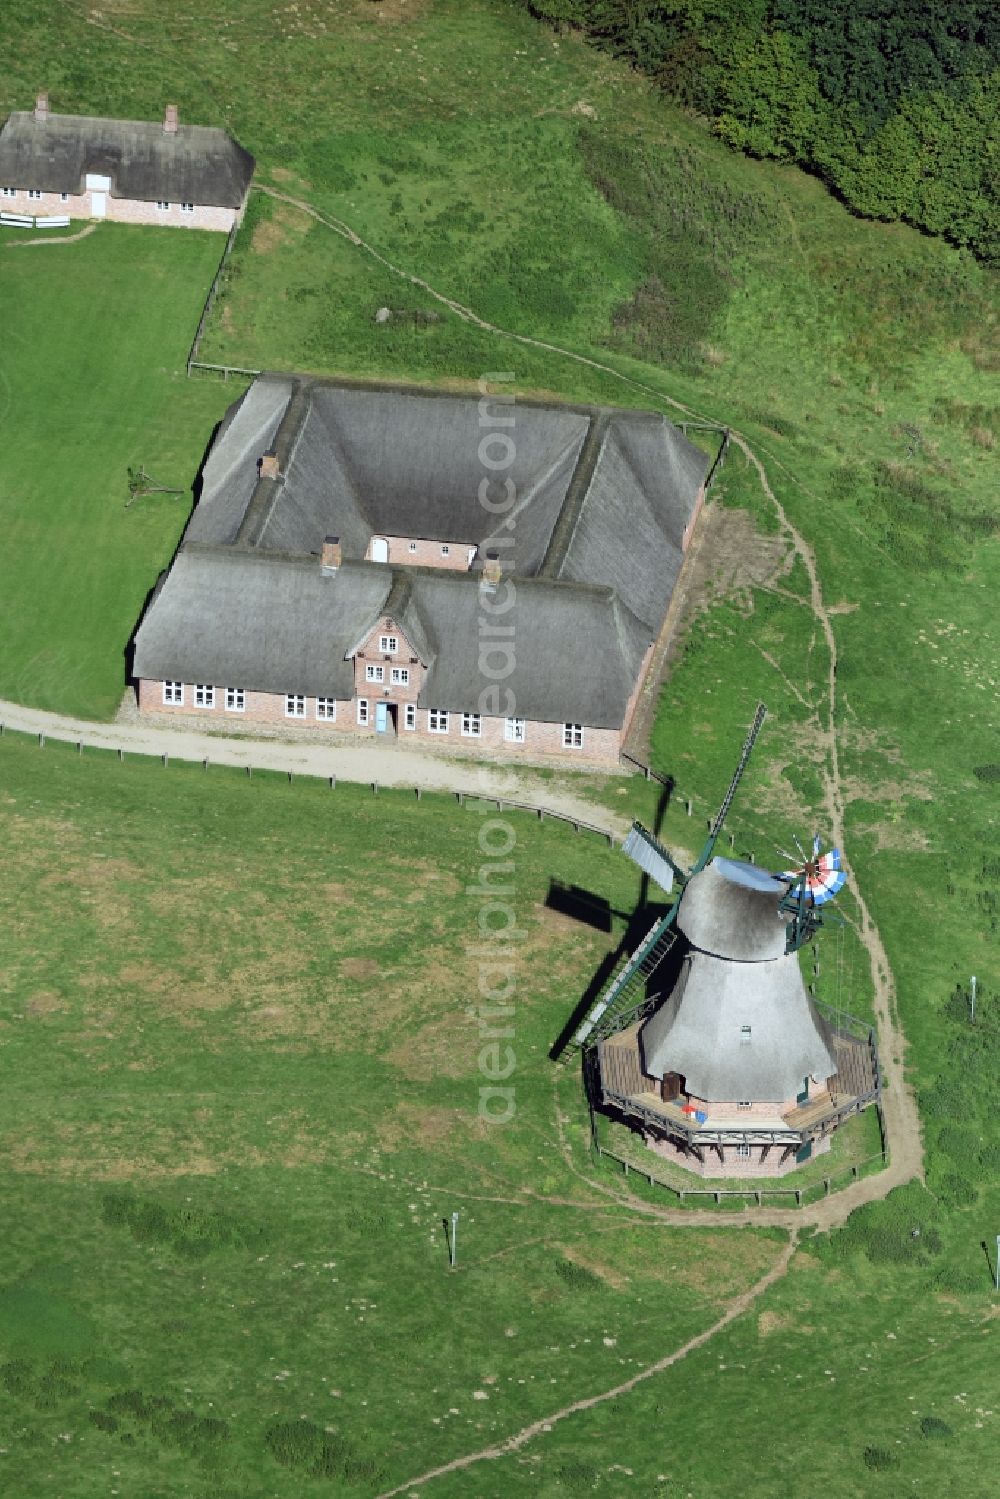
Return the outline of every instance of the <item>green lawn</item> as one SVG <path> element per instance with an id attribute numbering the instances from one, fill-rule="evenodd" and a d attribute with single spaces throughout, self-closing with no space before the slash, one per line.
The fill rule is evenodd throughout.
<path id="1" fill-rule="evenodd" d="M 183 363 L 223 246 L 222 235 L 106 225 L 76 244 L 10 248 L 25 231 L 0 230 L 0 320 L 3 330 L 2 380 L 4 460 L 0 473 L 0 509 L 6 541 L 0 556 L 0 593 L 4 606 L 4 647 L 0 659 L 0 697 L 98 719 L 112 716 L 124 690 L 126 646 L 150 588 L 172 555 L 192 503 L 191 488 L 209 437 L 238 388 L 186 380 Z M 182 493 L 141 498 L 128 510 L 127 468 L 141 463 L 158 482 Z"/>
<path id="2" fill-rule="evenodd" d="M 0 1011 L 0 1150 L 6 1245 L 0 1304 L 0 1487 L 20 1496 L 122 1493 L 301 1495 L 315 1459 L 299 1431 L 290 1468 L 274 1457 L 267 1433 L 287 1421 L 330 1441 L 333 1492 L 363 1494 L 618 1380 L 706 1325 L 726 1299 L 762 1273 L 781 1247 L 772 1233 L 669 1230 L 622 1211 L 568 1170 L 558 1149 L 548 1042 L 609 941 L 543 909 L 550 878 L 598 885 L 624 905 L 634 898 L 634 870 L 596 840 L 515 815 L 516 912 L 522 930 L 514 1003 L 516 1118 L 502 1127 L 481 1122 L 477 988 L 477 902 L 463 893 L 479 876 L 481 812 L 430 796 L 411 806 L 398 794 L 209 772 L 35 745 L 9 734 L 0 739 L 0 829 L 6 851 L 0 917 L 10 938 Z M 572 1072 L 563 1075 L 561 1101 L 575 1142 L 587 1125 Z M 449 1275 L 441 1220 L 460 1210 L 459 1270 Z"/>

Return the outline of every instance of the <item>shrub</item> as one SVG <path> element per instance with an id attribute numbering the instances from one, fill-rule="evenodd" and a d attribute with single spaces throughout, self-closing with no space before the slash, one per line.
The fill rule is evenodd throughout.
<path id="1" fill-rule="evenodd" d="M 919 1424 L 920 1433 L 924 1438 L 933 1439 L 943 1439 L 953 1436 L 952 1428 L 943 1420 L 935 1416 L 927 1415 L 922 1418 Z"/>
<path id="2" fill-rule="evenodd" d="M 265 1432 L 265 1443 L 274 1458 L 285 1467 L 301 1470 L 316 1478 L 340 1478 L 349 1482 L 376 1481 L 381 1477 L 381 1470 L 373 1460 L 356 1455 L 347 1439 L 336 1433 L 325 1432 L 310 1420 L 275 1422 Z"/>
<path id="3" fill-rule="evenodd" d="M 602 1283 L 599 1277 L 586 1267 L 569 1260 L 560 1260 L 555 1263 L 555 1271 L 565 1283 L 572 1289 L 584 1291 L 597 1290 L 601 1288 Z"/>
<path id="4" fill-rule="evenodd" d="M 874 1445 L 869 1445 L 864 1449 L 863 1458 L 866 1467 L 874 1471 L 884 1471 L 892 1469 L 898 1465 L 898 1455 L 888 1449 Z"/>

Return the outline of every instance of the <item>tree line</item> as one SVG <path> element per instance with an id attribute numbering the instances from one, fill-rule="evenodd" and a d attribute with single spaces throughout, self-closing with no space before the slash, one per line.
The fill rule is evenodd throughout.
<path id="1" fill-rule="evenodd" d="M 995 0 L 704 0 L 512 0 L 559 27 L 580 28 L 596 43 L 648 73 L 670 97 L 708 117 L 721 139 L 753 155 L 791 161 L 819 174 L 858 215 L 885 220 L 900 219 L 966 247 L 983 259 L 1000 262 L 1000 7 Z"/>

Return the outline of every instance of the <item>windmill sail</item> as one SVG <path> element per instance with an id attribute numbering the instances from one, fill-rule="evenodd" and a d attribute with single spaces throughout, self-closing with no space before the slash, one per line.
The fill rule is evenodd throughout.
<path id="1" fill-rule="evenodd" d="M 656 838 L 636 821 L 623 842 L 622 850 L 636 865 L 652 878 L 666 894 L 672 893 L 675 877 L 674 865 L 666 851 Z"/>

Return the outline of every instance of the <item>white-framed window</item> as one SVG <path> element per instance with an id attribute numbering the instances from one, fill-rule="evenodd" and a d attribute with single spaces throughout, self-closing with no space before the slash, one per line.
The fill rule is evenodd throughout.
<path id="1" fill-rule="evenodd" d="M 374 664 L 368 663 L 365 669 L 365 680 L 368 682 L 380 683 L 384 681 L 384 667 L 380 664 Z"/>
<path id="2" fill-rule="evenodd" d="M 740 1036 L 741 1044 L 747 1044 L 751 1043 L 752 1029 L 749 1024 L 741 1025 L 741 1031 Z"/>
<path id="3" fill-rule="evenodd" d="M 397 636 L 389 634 L 379 636 L 379 651 L 384 654 L 388 654 L 393 655 L 397 653 L 398 647 L 398 640 Z"/>
<path id="4" fill-rule="evenodd" d="M 417 550 L 417 545 L 416 541 L 409 541 L 408 546 L 408 551 L 411 553 L 415 553 Z"/>
<path id="5" fill-rule="evenodd" d="M 440 550 L 442 558 L 450 555 L 450 546 L 447 544 L 442 544 Z"/>
<path id="6" fill-rule="evenodd" d="M 365 698 L 358 698 L 356 704 L 356 711 L 357 723 L 362 726 L 367 726 L 369 722 L 369 701 Z"/>
<path id="7" fill-rule="evenodd" d="M 524 743 L 526 739 L 526 720 L 514 717 L 505 718 L 504 737 L 507 742 Z"/>
<path id="8" fill-rule="evenodd" d="M 183 706 L 184 700 L 184 687 L 182 683 L 177 681 L 167 680 L 163 682 L 163 705 L 178 706 Z"/>
<path id="9" fill-rule="evenodd" d="M 36 201 L 40 200 L 42 196 L 41 190 L 29 190 L 27 192 L 28 199 Z"/>
<path id="10" fill-rule="evenodd" d="M 189 214 L 194 212 L 194 204 L 190 202 L 182 202 L 180 205 L 181 212 Z"/>
<path id="11" fill-rule="evenodd" d="M 572 748 L 582 748 L 584 743 L 584 729 L 582 725 L 577 723 L 563 723 L 562 741 L 563 747 Z"/>
<path id="12" fill-rule="evenodd" d="M 60 192 L 59 197 L 60 197 L 60 201 L 65 203 L 69 201 L 70 195 L 68 192 Z"/>
<path id="13" fill-rule="evenodd" d="M 285 716 L 293 718 L 304 718 L 306 714 L 306 699 L 304 695 L 298 694 L 287 694 L 285 701 Z"/>
<path id="14" fill-rule="evenodd" d="M 170 209 L 170 205 L 169 201 L 161 200 L 157 200 L 156 205 L 157 210 L 164 212 L 168 211 Z"/>
<path id="15" fill-rule="evenodd" d="M 244 712 L 246 704 L 245 699 L 245 690 L 241 688 L 227 688 L 225 695 L 225 710 L 231 712 Z"/>
<path id="16" fill-rule="evenodd" d="M 737 1103 L 737 1109 L 741 1111 L 749 1111 L 752 1105 L 750 1100 L 739 1100 Z"/>
<path id="17" fill-rule="evenodd" d="M 740 1160 L 749 1160 L 751 1155 L 751 1145 L 742 1143 L 736 1145 L 736 1158 Z"/>
<path id="18" fill-rule="evenodd" d="M 462 713 L 461 734 L 465 737 L 481 737 L 481 715 L 477 713 Z"/>
<path id="19" fill-rule="evenodd" d="M 12 187 L 2 187 L 2 196 L 6 198 L 13 198 L 17 196 L 17 189 Z"/>
<path id="20" fill-rule="evenodd" d="M 428 713 L 428 727 L 430 732 L 434 733 L 447 734 L 449 730 L 449 715 L 446 710 L 430 709 Z"/>
<path id="21" fill-rule="evenodd" d="M 404 711 L 404 728 L 407 730 L 416 730 L 416 705 L 413 703 L 406 703 Z"/>
<path id="22" fill-rule="evenodd" d="M 409 668 L 393 666 L 390 673 L 391 683 L 394 685 L 409 685 Z"/>
<path id="23" fill-rule="evenodd" d="M 215 687 L 207 684 L 196 684 L 194 688 L 194 698 L 195 706 L 199 708 L 213 709 L 215 705 Z"/>
<path id="24" fill-rule="evenodd" d="M 336 720 L 336 700 L 331 697 L 317 697 L 316 702 L 316 716 L 317 720 L 332 721 Z"/>

